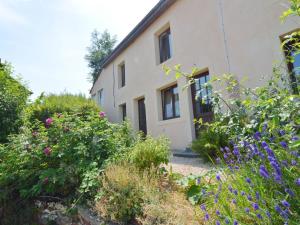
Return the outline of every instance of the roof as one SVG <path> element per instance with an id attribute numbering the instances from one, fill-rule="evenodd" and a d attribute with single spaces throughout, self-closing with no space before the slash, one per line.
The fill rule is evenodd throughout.
<path id="1" fill-rule="evenodd" d="M 154 21 L 168 9 L 171 5 L 177 1 L 178 0 L 160 0 L 152 9 L 138 24 L 120 43 L 112 52 L 112 53 L 107 56 L 104 60 L 102 65 L 104 69 L 107 65 L 108 65 L 118 56 L 128 47 L 149 27 Z"/>

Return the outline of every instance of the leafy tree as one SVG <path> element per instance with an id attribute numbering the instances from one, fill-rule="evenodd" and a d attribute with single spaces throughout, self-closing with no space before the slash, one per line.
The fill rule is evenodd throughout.
<path id="1" fill-rule="evenodd" d="M 115 45 L 117 41 L 116 36 L 111 36 L 111 34 L 106 30 L 102 33 L 100 33 L 96 30 L 94 30 L 91 35 L 91 44 L 92 45 L 87 48 L 88 52 L 89 53 L 85 55 L 85 59 L 88 61 L 88 65 L 91 69 L 90 73 L 89 78 L 93 83 L 97 80 L 98 76 L 102 69 L 103 60 L 112 52 Z"/>
<path id="2" fill-rule="evenodd" d="M 13 71 L 11 66 L 7 64 L 1 64 L 0 67 L 0 143 L 6 141 L 8 135 L 12 133 L 16 133 L 21 124 L 21 115 L 29 97 L 31 93 L 24 85 L 20 80 L 13 78 Z"/>

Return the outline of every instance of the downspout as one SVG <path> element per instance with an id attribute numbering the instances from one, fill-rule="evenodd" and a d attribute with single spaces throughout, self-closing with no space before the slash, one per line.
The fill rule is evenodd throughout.
<path id="1" fill-rule="evenodd" d="M 228 69 L 228 73 L 231 73 L 231 67 L 229 55 L 228 45 L 226 33 L 225 29 L 224 16 L 224 8 L 222 2 L 224 0 L 217 0 L 218 2 L 220 13 L 221 27 L 223 35 L 224 46 L 225 50 L 225 55 L 227 63 Z"/>
<path id="2" fill-rule="evenodd" d="M 116 105 L 115 102 L 116 104 L 115 99 L 115 65 L 113 62 L 113 95 L 114 107 L 115 109 Z"/>

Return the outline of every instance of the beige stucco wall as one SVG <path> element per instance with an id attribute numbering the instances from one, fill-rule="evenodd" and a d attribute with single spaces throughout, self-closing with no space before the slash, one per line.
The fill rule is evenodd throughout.
<path id="1" fill-rule="evenodd" d="M 280 49 L 280 36 L 295 29 L 300 26 L 300 20 L 296 18 L 289 19 L 284 25 L 280 22 L 279 17 L 287 5 L 287 1 L 282 0 L 178 0 L 119 56 L 103 70 L 90 94 L 94 94 L 103 87 L 104 93 L 104 103 L 103 108 L 107 113 L 109 119 L 114 122 L 121 122 L 120 105 L 126 102 L 128 119 L 132 122 L 134 128 L 138 130 L 137 99 L 145 96 L 148 134 L 155 136 L 164 135 L 170 138 L 173 149 L 185 149 L 191 142 L 195 136 L 190 90 L 179 91 L 180 111 L 180 118 L 162 121 L 161 110 L 160 89 L 177 82 L 180 89 L 187 82 L 183 79 L 176 81 L 173 76 L 166 76 L 162 69 L 162 65 L 157 64 L 157 33 L 169 23 L 171 29 L 173 56 L 165 63 L 170 66 L 182 63 L 183 70 L 189 70 L 195 65 L 200 68 L 208 68 L 211 75 L 232 72 L 240 79 L 244 76 L 248 76 L 247 86 L 254 87 L 262 84 L 261 76 L 271 74 L 273 61 L 282 60 L 283 56 Z M 118 80 L 118 65 L 123 62 L 126 66 L 126 86 L 119 89 Z"/>

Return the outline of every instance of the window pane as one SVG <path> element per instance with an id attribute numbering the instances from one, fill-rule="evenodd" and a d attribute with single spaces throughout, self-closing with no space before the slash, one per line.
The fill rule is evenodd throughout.
<path id="1" fill-rule="evenodd" d="M 163 119 L 169 119 L 173 118 L 178 117 L 180 116 L 179 97 L 178 90 L 177 86 L 167 89 L 162 91 L 163 110 Z"/>
<path id="2" fill-rule="evenodd" d="M 121 74 L 122 76 L 121 75 L 122 81 L 122 87 L 126 86 L 125 85 L 125 65 L 126 64 L 122 65 L 121 70 Z"/>
<path id="3" fill-rule="evenodd" d="M 179 99 L 178 88 L 177 87 L 173 89 L 174 97 L 175 104 L 174 102 L 175 108 L 175 115 L 173 116 L 178 117 L 180 116 Z"/>
<path id="4" fill-rule="evenodd" d="M 296 54 L 293 54 L 295 62 L 294 60 L 293 65 L 293 67 L 295 75 L 299 77 L 300 75 L 300 54 L 294 55 Z"/>
<path id="5" fill-rule="evenodd" d="M 173 116 L 173 110 L 172 95 L 171 90 L 167 90 L 166 92 L 165 90 L 164 97 L 164 116 L 166 119 L 174 117 Z"/>
<path id="6" fill-rule="evenodd" d="M 167 31 L 160 35 L 159 37 L 159 41 L 160 57 L 160 61 L 161 63 L 165 61 L 171 57 L 171 53 L 170 38 L 170 30 L 167 30 Z"/>
<path id="7" fill-rule="evenodd" d="M 122 116 L 124 118 L 122 118 L 124 122 L 126 119 L 127 114 L 126 109 L 126 105 L 125 103 L 122 107 Z"/>

